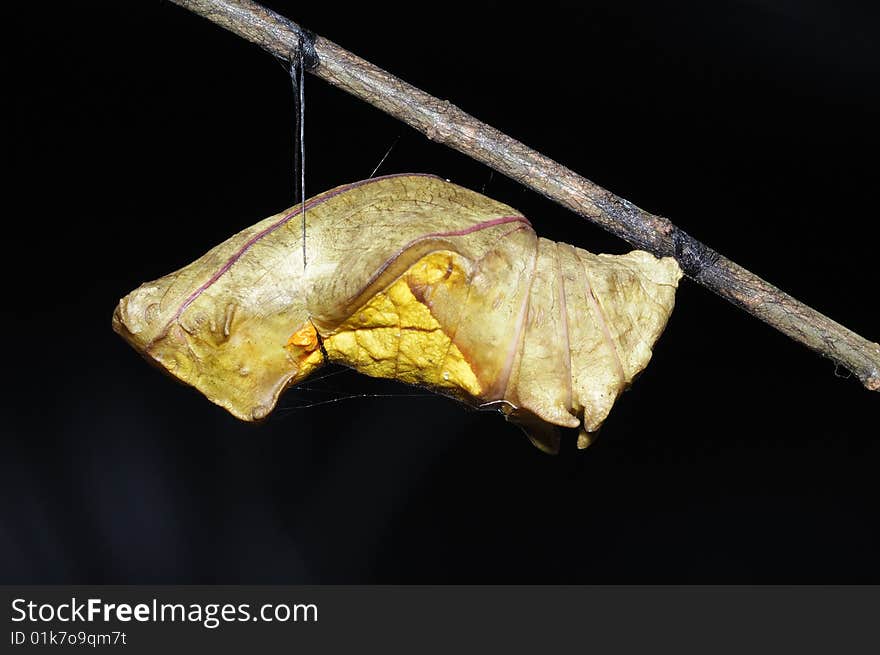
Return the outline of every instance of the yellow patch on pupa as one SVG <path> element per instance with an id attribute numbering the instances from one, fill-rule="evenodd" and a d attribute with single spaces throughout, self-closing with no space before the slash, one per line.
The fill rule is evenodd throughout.
<path id="1" fill-rule="evenodd" d="M 288 347 L 298 347 L 309 352 L 315 350 L 318 346 L 318 340 L 317 333 L 312 323 L 309 321 L 289 337 L 287 344 Z"/>
<path id="2" fill-rule="evenodd" d="M 433 284 L 465 284 L 466 276 L 460 267 L 454 265 L 451 253 L 440 251 L 425 256 L 386 289 L 374 296 L 322 341 L 329 360 L 349 366 L 372 377 L 392 378 L 408 383 L 452 390 L 461 390 L 474 397 L 480 396 L 481 387 L 469 364 L 425 304 L 412 291 L 417 288 L 420 295 Z M 301 361 L 301 366 L 308 366 L 314 354 Z"/>
<path id="3" fill-rule="evenodd" d="M 289 384 L 294 384 L 300 381 L 312 373 L 324 363 L 317 332 L 312 322 L 308 321 L 299 329 L 290 336 L 285 347 L 289 355 L 297 365 L 297 371 L 294 377 L 290 380 Z"/>

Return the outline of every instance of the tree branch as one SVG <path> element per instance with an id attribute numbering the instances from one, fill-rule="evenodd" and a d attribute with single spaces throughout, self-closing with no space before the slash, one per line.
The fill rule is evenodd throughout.
<path id="1" fill-rule="evenodd" d="M 862 337 L 792 297 L 686 234 L 667 219 L 643 210 L 475 118 L 446 101 L 435 98 L 319 36 L 313 36 L 294 23 L 250 0 L 171 0 L 181 6 L 258 45 L 282 60 L 298 61 L 302 49 L 304 64 L 310 72 L 419 130 L 430 139 L 456 149 L 588 219 L 635 246 L 661 256 L 673 256 L 692 279 L 795 340 L 851 371 L 869 390 L 880 391 L 880 346 Z"/>

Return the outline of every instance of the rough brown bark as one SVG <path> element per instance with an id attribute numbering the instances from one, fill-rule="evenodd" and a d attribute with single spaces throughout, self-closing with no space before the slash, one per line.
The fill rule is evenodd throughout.
<path id="1" fill-rule="evenodd" d="M 309 34 L 298 25 L 250 0 L 172 0 L 287 61 L 297 61 L 302 50 L 304 62 L 310 72 L 419 130 L 431 140 L 452 147 L 587 218 L 633 245 L 659 256 L 674 256 L 689 277 L 795 340 L 851 371 L 868 390 L 880 391 L 880 345 L 871 342 L 806 305 L 689 236 L 665 218 L 647 212 L 595 184 L 549 158 L 467 114 L 449 102 L 435 98 L 349 52 L 327 39 Z"/>

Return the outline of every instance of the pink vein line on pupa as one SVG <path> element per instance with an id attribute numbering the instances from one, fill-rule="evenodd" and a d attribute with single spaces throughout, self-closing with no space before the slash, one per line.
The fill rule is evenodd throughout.
<path id="1" fill-rule="evenodd" d="M 413 174 L 403 173 L 377 177 L 341 186 L 309 201 L 298 207 L 252 237 L 217 270 L 210 278 L 187 297 L 151 344 L 166 334 L 169 328 L 196 299 L 230 269 L 253 245 L 285 224 L 300 213 L 312 208 L 323 202 L 352 189 L 369 184 L 389 179 L 404 177 L 427 177 L 440 178 L 430 174 Z"/>
<path id="2" fill-rule="evenodd" d="M 496 226 L 516 222 L 523 224 L 519 229 L 532 228 L 530 223 L 524 216 L 504 216 L 478 223 L 468 227 L 452 231 L 432 233 L 420 236 L 412 240 L 400 248 L 380 266 L 377 270 L 362 287 L 367 288 L 377 280 L 393 262 L 407 250 L 417 244 L 427 240 L 436 239 L 447 237 L 463 236 Z"/>

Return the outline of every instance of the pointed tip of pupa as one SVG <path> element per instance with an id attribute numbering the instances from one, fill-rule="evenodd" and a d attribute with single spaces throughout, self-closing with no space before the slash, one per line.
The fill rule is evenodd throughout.
<path id="1" fill-rule="evenodd" d="M 580 450 L 586 449 L 595 442 L 598 432 L 587 432 L 582 426 L 579 431 L 577 442 L 577 448 Z"/>

